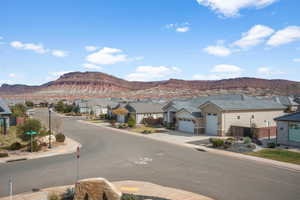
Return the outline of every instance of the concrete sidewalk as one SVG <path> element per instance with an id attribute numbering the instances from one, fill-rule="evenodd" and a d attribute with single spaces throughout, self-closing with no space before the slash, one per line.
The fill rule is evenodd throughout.
<path id="1" fill-rule="evenodd" d="M 23 160 L 36 159 L 46 157 L 54 156 L 59 155 L 68 154 L 76 152 L 78 146 L 81 147 L 81 144 L 74 140 L 70 138 L 66 137 L 65 142 L 63 145 L 59 146 L 49 150 L 42 152 L 35 152 L 31 153 L 27 152 L 25 154 L 19 155 L 12 155 L 8 157 L 2 158 L 0 158 L 0 163 L 12 162 L 16 160 Z"/>
<path id="2" fill-rule="evenodd" d="M 203 146 L 196 145 L 188 143 L 186 142 L 189 142 L 203 140 L 210 138 L 207 136 L 184 136 L 184 134 L 173 131 L 173 134 L 164 133 L 159 133 L 151 134 L 147 135 L 120 129 L 112 128 L 114 127 L 109 127 L 100 123 L 93 123 L 80 120 L 78 121 L 80 122 L 109 129 L 129 134 L 147 138 L 168 143 L 182 146 L 192 148 L 198 150 L 217 154 L 227 156 L 233 157 L 239 159 L 245 159 L 261 163 L 262 164 L 269 165 L 294 171 L 299 171 L 300 173 L 300 165 L 293 164 L 274 160 L 251 156 L 239 153 L 232 152 L 216 149 Z"/>
<path id="3" fill-rule="evenodd" d="M 131 194 L 142 197 L 144 199 L 154 200 L 158 198 L 162 200 L 213 200 L 213 199 L 205 196 L 186 191 L 162 186 L 147 182 L 131 181 L 121 181 L 112 183 L 124 194 Z M 60 195 L 65 192 L 67 188 L 74 187 L 72 186 L 64 186 L 60 187 L 56 187 L 43 189 L 41 191 L 22 194 L 17 195 L 12 198 L 14 200 L 47 200 L 48 194 L 54 193 Z M 0 200 L 10 200 L 10 197 L 3 197 L 5 198 L 0 198 Z"/>

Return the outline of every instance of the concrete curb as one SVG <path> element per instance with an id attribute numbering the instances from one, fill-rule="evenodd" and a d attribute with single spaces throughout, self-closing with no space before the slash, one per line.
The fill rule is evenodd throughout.
<path id="1" fill-rule="evenodd" d="M 66 144 L 50 150 L 46 152 L 31 153 L 33 154 L 28 153 L 28 155 L 13 156 L 4 158 L 0 158 L 0 163 L 10 163 L 16 161 L 20 161 L 48 157 L 60 155 L 69 154 L 76 152 L 78 146 L 81 147 L 82 145 L 76 141 L 70 138 L 66 137 L 65 144 L 66 142 Z"/>
<path id="2" fill-rule="evenodd" d="M 293 171 L 295 171 L 300 172 L 300 165 L 299 165 L 272 160 L 258 157 L 231 152 L 215 149 L 191 144 L 183 143 L 177 143 L 169 141 L 161 140 L 157 138 L 148 137 L 147 135 L 144 135 L 129 131 L 117 129 L 115 128 L 105 126 L 99 123 L 99 124 L 89 122 L 81 120 L 78 120 L 79 122 L 84 123 L 91 125 L 98 126 L 108 129 L 117 131 L 132 135 L 133 135 L 150 139 L 157 141 L 163 142 L 184 147 L 193 148 L 193 149 L 211 153 L 227 156 L 233 157 L 242 160 L 248 160 L 261 163 L 262 164 L 268 165 L 272 165 L 274 167 L 286 169 Z"/>

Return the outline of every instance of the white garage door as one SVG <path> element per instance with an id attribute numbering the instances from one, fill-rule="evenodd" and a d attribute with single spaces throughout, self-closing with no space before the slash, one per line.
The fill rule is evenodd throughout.
<path id="1" fill-rule="evenodd" d="M 179 120 L 178 129 L 178 130 L 183 132 L 194 133 L 194 125 L 193 121 L 189 120 L 190 121 L 186 120 Z"/>
<path id="2" fill-rule="evenodd" d="M 218 135 L 218 118 L 217 114 L 208 113 L 206 116 L 206 134 L 211 135 Z"/>

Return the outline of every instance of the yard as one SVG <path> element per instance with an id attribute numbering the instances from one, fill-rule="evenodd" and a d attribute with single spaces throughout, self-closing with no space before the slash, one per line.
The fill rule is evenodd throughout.
<path id="1" fill-rule="evenodd" d="M 2 149 L 6 148 L 12 144 L 16 142 L 18 142 L 25 145 L 27 143 L 23 141 L 22 142 L 21 138 L 16 135 L 16 126 L 11 126 L 9 130 L 9 133 L 6 135 L 0 135 L 0 149 Z"/>
<path id="2" fill-rule="evenodd" d="M 291 163 L 300 165 L 300 153 L 290 151 L 281 149 L 263 149 L 265 150 L 260 150 L 262 151 L 248 153 L 248 155 L 260 157 L 274 160 Z"/>

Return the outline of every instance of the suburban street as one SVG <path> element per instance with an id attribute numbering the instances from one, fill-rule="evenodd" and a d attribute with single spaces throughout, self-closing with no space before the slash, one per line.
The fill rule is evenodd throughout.
<path id="1" fill-rule="evenodd" d="M 222 200 L 297 200 L 300 196 L 300 173 L 257 163 L 253 161 L 241 160 L 196 150 L 123 133 L 118 131 L 81 123 L 75 119 L 64 117 L 63 122 L 63 133 L 82 144 L 80 163 L 80 178 L 103 177 L 111 181 L 128 180 L 146 181 L 162 185 L 186 190 Z M 74 154 L 70 154 L 33 160 L 15 162 L 7 164 L 0 164 L 0 196 L 7 196 L 9 175 L 13 177 L 14 193 L 20 193 L 30 191 L 34 188 L 41 188 L 64 185 L 74 184 L 76 177 L 76 160 Z M 47 110 L 40 110 L 36 112 L 36 117 L 46 120 L 48 116 Z"/>

